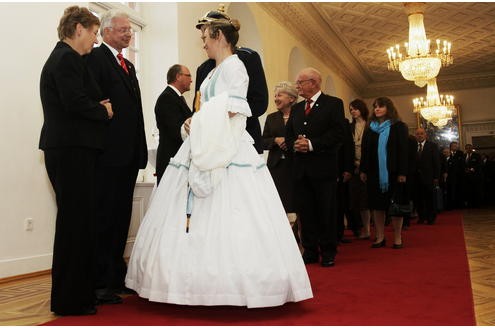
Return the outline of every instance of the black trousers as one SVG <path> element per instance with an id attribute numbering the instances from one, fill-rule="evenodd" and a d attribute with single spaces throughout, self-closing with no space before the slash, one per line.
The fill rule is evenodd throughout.
<path id="1" fill-rule="evenodd" d="M 51 311 L 61 314 L 71 314 L 80 312 L 93 306 L 95 301 L 94 288 L 94 279 L 95 239 L 96 235 L 95 224 L 95 184 L 96 162 L 98 154 L 97 149 L 79 148 L 45 149 L 45 166 L 56 197 L 57 213 L 54 245 L 53 252 L 51 301 Z"/>
<path id="2" fill-rule="evenodd" d="M 316 256 L 320 253 L 322 257 L 334 258 L 337 253 L 337 227 L 336 190 L 336 179 L 326 178 L 312 178 L 305 176 L 296 180 L 297 200 L 301 222 L 301 240 L 304 251 L 307 256 Z"/>
<path id="3" fill-rule="evenodd" d="M 415 184 L 415 193 L 414 202 L 417 212 L 419 220 L 425 220 L 429 222 L 433 222 L 436 217 L 436 211 L 434 207 L 434 187 L 433 182 L 429 184 L 425 184 L 420 182 L 419 178 L 417 176 L 417 181 Z"/>
<path id="4" fill-rule="evenodd" d="M 127 267 L 123 257 L 125 249 L 132 212 L 133 196 L 136 180 L 139 169 L 137 163 L 135 165 L 123 166 L 98 166 L 97 170 L 98 196 L 97 219 L 97 283 L 96 288 L 104 288 L 115 289 L 125 287 L 125 276 L 127 271 Z"/>

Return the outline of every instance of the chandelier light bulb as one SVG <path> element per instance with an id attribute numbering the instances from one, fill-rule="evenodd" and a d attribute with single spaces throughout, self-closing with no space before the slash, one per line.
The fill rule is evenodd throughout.
<path id="1" fill-rule="evenodd" d="M 452 95 L 439 95 L 436 79 L 435 78 L 428 81 L 427 94 L 426 98 L 421 97 L 412 99 L 413 105 L 414 107 L 413 112 L 417 113 L 419 112 L 423 118 L 438 127 L 445 126 L 455 113 L 454 98 Z"/>
<path id="2" fill-rule="evenodd" d="M 419 87 L 424 87 L 427 83 L 427 81 L 437 76 L 441 67 L 445 67 L 453 64 L 453 58 L 451 54 L 451 50 L 452 44 L 445 40 L 436 39 L 436 49 L 432 53 L 431 46 L 431 41 L 427 39 L 423 21 L 425 3 L 405 3 L 404 6 L 408 14 L 409 28 L 409 41 L 404 43 L 405 54 L 403 57 L 399 44 L 394 47 L 390 47 L 387 51 L 388 57 L 388 69 L 392 71 L 399 71 L 405 80 L 412 81 Z"/>

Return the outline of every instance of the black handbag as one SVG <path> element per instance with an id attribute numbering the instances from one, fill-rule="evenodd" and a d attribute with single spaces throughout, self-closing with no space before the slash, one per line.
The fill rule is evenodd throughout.
<path id="1" fill-rule="evenodd" d="M 387 213 L 389 217 L 390 216 L 397 217 L 410 216 L 413 210 L 413 203 L 408 196 L 407 188 L 405 183 L 397 183 L 392 193 L 392 195 Z"/>
<path id="2" fill-rule="evenodd" d="M 438 212 L 442 211 L 443 209 L 444 204 L 443 203 L 443 191 L 439 186 L 435 186 L 433 190 L 433 198 L 434 210 Z"/>

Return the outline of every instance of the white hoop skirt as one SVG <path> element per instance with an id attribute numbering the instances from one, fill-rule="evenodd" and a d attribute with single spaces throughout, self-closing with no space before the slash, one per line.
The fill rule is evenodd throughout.
<path id="1" fill-rule="evenodd" d="M 134 290 L 142 297 L 158 302 L 193 305 L 232 305 L 252 307 L 263 307 L 278 306 L 288 302 L 296 302 L 313 297 L 307 272 L 275 186 L 266 165 L 252 145 L 249 135 L 245 131 L 239 143 L 239 149 L 228 167 L 222 171 L 213 192 L 204 198 L 194 197 L 192 201 L 192 210 L 189 233 L 186 233 L 186 210 L 188 194 L 188 186 L 190 143 L 188 137 L 168 166 L 156 191 L 138 233 L 128 267 L 126 286 Z"/>

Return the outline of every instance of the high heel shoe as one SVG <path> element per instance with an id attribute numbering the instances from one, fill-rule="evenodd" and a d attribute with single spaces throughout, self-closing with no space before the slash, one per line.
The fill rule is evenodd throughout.
<path id="1" fill-rule="evenodd" d="M 403 243 L 401 242 L 400 244 L 396 244 L 394 243 L 392 247 L 394 249 L 399 249 L 403 248 Z"/>
<path id="2" fill-rule="evenodd" d="M 373 243 L 371 246 L 371 248 L 378 248 L 385 247 L 386 245 L 386 241 L 384 238 L 382 241 L 377 243 Z"/>

